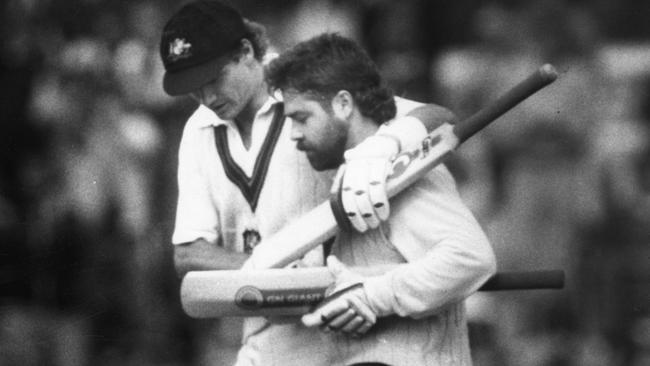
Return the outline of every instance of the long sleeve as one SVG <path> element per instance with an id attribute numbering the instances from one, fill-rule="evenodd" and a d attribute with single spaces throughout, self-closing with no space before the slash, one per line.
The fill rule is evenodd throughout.
<path id="1" fill-rule="evenodd" d="M 480 226 L 458 195 L 453 178 L 444 166 L 439 166 L 426 177 L 391 202 L 391 216 L 387 235 L 389 240 L 409 263 L 384 275 L 367 279 L 365 286 L 370 301 L 380 316 L 395 314 L 417 318 L 433 314 L 449 305 L 462 300 L 477 290 L 496 270 L 496 263 L 492 247 Z"/>

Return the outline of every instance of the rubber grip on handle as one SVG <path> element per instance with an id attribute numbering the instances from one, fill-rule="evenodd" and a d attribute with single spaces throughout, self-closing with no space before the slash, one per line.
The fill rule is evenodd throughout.
<path id="1" fill-rule="evenodd" d="M 454 133 L 458 138 L 460 143 L 466 140 L 477 132 L 527 98 L 557 79 L 558 73 L 554 67 L 549 64 L 545 64 L 536 71 L 489 105 L 468 118 L 460 122 L 454 126 Z"/>
<path id="2" fill-rule="evenodd" d="M 545 270 L 543 271 L 525 271 L 499 272 L 489 279 L 480 289 L 482 291 L 516 290 L 535 289 L 563 289 L 565 278 L 564 271 L 560 270 Z"/>

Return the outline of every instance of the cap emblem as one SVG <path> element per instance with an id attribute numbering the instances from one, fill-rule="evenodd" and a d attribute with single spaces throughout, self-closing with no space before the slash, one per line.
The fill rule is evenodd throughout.
<path id="1" fill-rule="evenodd" d="M 185 40 L 186 39 L 177 38 L 170 42 L 169 45 L 168 59 L 172 62 L 177 61 L 177 60 L 187 58 L 191 56 L 191 49 L 190 51 L 192 45 Z"/>

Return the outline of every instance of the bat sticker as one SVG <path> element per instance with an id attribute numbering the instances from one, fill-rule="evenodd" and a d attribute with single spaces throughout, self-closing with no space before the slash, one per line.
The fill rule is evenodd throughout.
<path id="1" fill-rule="evenodd" d="M 430 149 L 442 141 L 442 139 L 441 135 L 438 135 L 434 136 L 427 136 L 422 142 L 422 158 L 426 157 L 429 153 Z"/>
<path id="2" fill-rule="evenodd" d="M 253 286 L 245 286 L 240 288 L 235 295 L 235 301 L 236 305 L 244 309 L 249 310 L 253 310 L 257 309 L 261 307 L 263 303 L 263 297 L 261 291 L 257 288 Z"/>
<path id="3" fill-rule="evenodd" d="M 298 291 L 294 290 L 261 290 L 253 286 L 244 286 L 238 290 L 235 296 L 235 301 L 236 305 L 243 309 L 250 310 L 256 310 L 262 308 L 292 307 L 301 306 L 312 306 L 322 301 L 325 297 L 323 289 L 316 288 L 312 290 L 306 289 Z"/>
<path id="4" fill-rule="evenodd" d="M 420 149 L 404 152 L 399 154 L 393 159 L 392 166 L 392 172 L 387 179 L 393 179 L 403 174 L 407 169 L 411 163 L 413 161 L 418 158 L 422 159 L 426 157 L 431 149 L 442 141 L 441 135 L 437 135 L 433 136 L 427 136 L 423 141 Z"/>
<path id="5" fill-rule="evenodd" d="M 414 159 L 415 160 L 420 154 L 420 150 L 413 150 L 415 151 L 410 151 L 398 154 L 394 159 L 392 163 L 391 173 L 388 177 L 388 179 L 393 179 L 403 174 Z"/>

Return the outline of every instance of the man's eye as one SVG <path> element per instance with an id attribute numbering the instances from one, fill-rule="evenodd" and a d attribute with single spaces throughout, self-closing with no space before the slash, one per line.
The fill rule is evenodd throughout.
<path id="1" fill-rule="evenodd" d="M 294 122 L 298 123 L 303 124 L 306 122 L 307 118 L 308 117 L 302 116 L 291 116 L 291 118 Z"/>
<path id="2" fill-rule="evenodd" d="M 208 84 L 213 85 L 217 84 L 223 79 L 224 75 L 224 71 L 222 70 L 211 79 L 208 83 Z"/>

